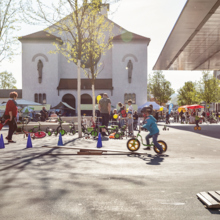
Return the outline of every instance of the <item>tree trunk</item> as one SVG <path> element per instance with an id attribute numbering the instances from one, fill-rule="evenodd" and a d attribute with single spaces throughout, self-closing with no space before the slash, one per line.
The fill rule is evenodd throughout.
<path id="1" fill-rule="evenodd" d="M 94 80 L 92 83 L 92 93 L 93 107 L 93 117 L 95 120 L 95 89 Z"/>
<path id="2" fill-rule="evenodd" d="M 78 75 L 77 82 L 78 82 L 77 89 L 78 103 L 77 101 L 78 111 L 78 133 L 80 139 L 82 137 L 82 133 L 81 118 L 81 77 L 80 72 L 81 60 L 78 60 L 77 71 Z"/>

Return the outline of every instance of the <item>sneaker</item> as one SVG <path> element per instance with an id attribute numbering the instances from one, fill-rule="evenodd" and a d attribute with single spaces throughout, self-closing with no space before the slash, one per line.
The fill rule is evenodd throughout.
<path id="1" fill-rule="evenodd" d="M 12 140 L 8 140 L 8 143 L 16 143 L 16 142 Z"/>
<path id="2" fill-rule="evenodd" d="M 151 148 L 149 146 L 143 149 L 144 150 L 151 150 Z"/>

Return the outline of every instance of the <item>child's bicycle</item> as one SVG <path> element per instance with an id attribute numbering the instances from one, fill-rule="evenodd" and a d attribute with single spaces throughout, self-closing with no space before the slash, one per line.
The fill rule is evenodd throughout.
<path id="1" fill-rule="evenodd" d="M 38 126 L 34 126 L 31 130 L 30 128 L 28 132 L 30 133 L 34 133 L 36 139 L 37 138 L 42 138 L 46 137 L 46 132 L 42 131 L 40 121 L 38 121 L 39 126 L 38 124 Z"/>
<path id="2" fill-rule="evenodd" d="M 200 126 L 196 126 L 195 125 L 194 130 L 201 130 L 201 127 Z"/>
<path id="3" fill-rule="evenodd" d="M 128 150 L 133 151 L 137 151 L 140 147 L 141 144 L 142 143 L 143 146 L 149 147 L 153 147 L 154 151 L 158 154 L 160 154 L 160 150 L 155 146 L 153 142 L 149 145 L 143 143 L 143 139 L 141 135 L 140 134 L 141 131 L 139 129 L 137 136 L 134 138 L 129 139 L 127 142 L 127 146 Z M 167 146 L 166 142 L 162 141 L 163 140 L 158 140 L 158 143 L 162 146 L 163 150 L 163 152 L 166 152 L 167 150 Z M 138 139 L 139 136 L 141 139 L 141 143 L 140 142 Z"/>

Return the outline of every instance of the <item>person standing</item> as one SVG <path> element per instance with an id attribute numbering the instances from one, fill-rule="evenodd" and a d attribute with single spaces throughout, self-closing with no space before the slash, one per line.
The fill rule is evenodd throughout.
<path id="1" fill-rule="evenodd" d="M 17 92 L 11 92 L 9 97 L 10 97 L 6 105 L 6 109 L 4 114 L 4 118 L 10 120 L 6 123 L 9 125 L 8 136 L 6 138 L 8 141 L 8 143 L 16 143 L 16 142 L 12 140 L 12 137 L 14 132 L 17 128 L 17 126 L 16 119 L 18 110 L 17 109 L 17 104 L 16 100 L 18 96 Z"/>
<path id="2" fill-rule="evenodd" d="M 101 114 L 102 120 L 102 125 L 105 125 L 107 129 L 108 128 L 109 120 L 111 109 L 111 102 L 106 93 L 104 93 L 102 99 L 100 99 L 98 107 Z M 102 134 L 103 136 L 107 136 L 106 131 L 106 129 L 104 128 L 102 128 Z"/>
<path id="3" fill-rule="evenodd" d="M 179 113 L 181 120 L 181 125 L 183 121 L 183 114 L 184 114 L 182 109 L 180 113 Z"/>
<path id="4" fill-rule="evenodd" d="M 138 118 L 138 116 L 137 111 L 135 111 L 133 116 L 134 122 L 134 130 L 137 130 Z"/>
<path id="5" fill-rule="evenodd" d="M 41 120 L 44 121 L 48 118 L 48 112 L 47 112 L 45 107 L 44 106 L 40 112 L 41 114 Z"/>

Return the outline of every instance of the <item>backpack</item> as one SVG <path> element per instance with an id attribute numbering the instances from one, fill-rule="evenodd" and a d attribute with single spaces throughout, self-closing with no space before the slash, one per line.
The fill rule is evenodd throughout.
<path id="1" fill-rule="evenodd" d="M 122 117 L 126 118 L 124 117 L 127 117 L 126 111 L 124 110 L 121 111 Z"/>

